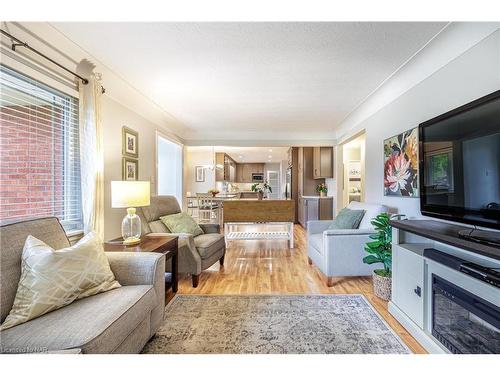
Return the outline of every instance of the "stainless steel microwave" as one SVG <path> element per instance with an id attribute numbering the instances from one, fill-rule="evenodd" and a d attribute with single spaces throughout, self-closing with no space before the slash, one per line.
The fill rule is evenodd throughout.
<path id="1" fill-rule="evenodd" d="M 264 174 L 262 173 L 252 173 L 252 182 L 258 182 L 256 183 L 264 182 Z"/>

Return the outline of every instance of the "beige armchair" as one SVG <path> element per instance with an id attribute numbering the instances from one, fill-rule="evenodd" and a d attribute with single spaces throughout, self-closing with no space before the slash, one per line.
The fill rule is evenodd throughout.
<path id="1" fill-rule="evenodd" d="M 210 267 L 218 261 L 223 267 L 226 246 L 225 245 L 224 237 L 220 232 L 220 226 L 217 224 L 199 224 L 204 233 L 200 235 L 196 236 L 184 233 L 171 233 L 160 219 L 160 217 L 181 212 L 179 204 L 174 196 L 152 196 L 150 206 L 141 208 L 138 213 L 141 218 L 143 234 L 156 233 L 164 233 L 179 236 L 178 272 L 191 274 L 193 287 L 198 287 L 199 277 L 202 271 Z M 166 266 L 168 272 L 170 266 L 168 263 Z"/>

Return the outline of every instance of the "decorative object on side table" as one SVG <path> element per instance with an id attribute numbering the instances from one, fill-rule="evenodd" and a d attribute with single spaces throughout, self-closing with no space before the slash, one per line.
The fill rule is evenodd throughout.
<path id="1" fill-rule="evenodd" d="M 327 195 L 328 189 L 325 183 L 320 183 L 322 184 L 317 185 L 316 190 L 320 195 L 321 197 L 325 197 Z"/>
<path id="2" fill-rule="evenodd" d="M 392 215 L 384 212 L 376 216 L 371 222 L 375 230 L 379 233 L 368 236 L 374 241 L 366 243 L 365 249 L 370 255 L 363 258 L 363 263 L 370 264 L 383 263 L 383 269 L 377 269 L 373 271 L 373 278 L 374 294 L 378 297 L 385 300 L 390 300 L 391 296 L 392 242 L 392 227 L 390 223 L 391 220 L 398 219 L 406 215 Z"/>
<path id="3" fill-rule="evenodd" d="M 128 245 L 139 243 L 141 235 L 141 222 L 139 217 L 136 213 L 136 207 L 150 206 L 150 181 L 111 181 L 112 208 L 127 208 L 127 215 L 123 218 L 121 230 L 123 239 L 123 244 Z"/>
<path id="4" fill-rule="evenodd" d="M 134 158 L 138 158 L 139 154 L 138 153 L 138 132 L 135 131 L 129 128 L 124 126 L 122 129 L 122 155 Z"/>
<path id="5" fill-rule="evenodd" d="M 172 263 L 171 272 L 165 273 L 165 293 L 171 287 L 173 292 L 176 293 L 178 286 L 178 236 L 166 236 L 164 235 L 156 236 L 149 234 L 151 235 L 144 236 L 140 244 L 132 245 L 125 245 L 122 240 L 122 238 L 118 238 L 105 243 L 103 248 L 107 252 L 152 252 L 161 253 L 165 255 L 167 262 L 170 258 Z"/>
<path id="6" fill-rule="evenodd" d="M 209 188 L 208 193 L 212 194 L 213 198 L 214 197 L 218 194 L 219 194 L 220 191 L 217 189 L 210 189 Z"/>
<path id="7" fill-rule="evenodd" d="M 257 192 L 258 200 L 262 200 L 264 196 L 265 193 L 272 193 L 272 189 L 266 180 L 265 182 L 261 183 L 256 183 L 252 185 L 251 190 L 251 191 L 256 192 Z"/>
<path id="8" fill-rule="evenodd" d="M 418 173 L 419 173 L 418 160 L 418 127 L 384 140 L 384 195 L 388 196 L 411 197 L 419 198 Z"/>
<path id="9" fill-rule="evenodd" d="M 138 179 L 138 160 L 124 157 L 122 159 L 122 180 L 125 181 L 137 181 Z"/>

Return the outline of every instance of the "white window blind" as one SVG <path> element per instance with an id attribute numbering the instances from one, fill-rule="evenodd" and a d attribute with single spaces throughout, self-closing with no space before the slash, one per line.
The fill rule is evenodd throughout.
<path id="1" fill-rule="evenodd" d="M 182 181 L 183 177 L 182 152 L 182 146 L 159 135 L 157 137 L 157 167 L 158 195 L 172 195 L 176 197 L 180 205 L 182 205 Z"/>
<path id="2" fill-rule="evenodd" d="M 64 228 L 68 231 L 82 229 L 79 140 L 78 115 L 78 99 L 54 89 L 40 82 L 2 65 L 0 65 L 0 210 L 0 223 L 4 224 L 38 217 L 55 216 L 59 218 Z"/>

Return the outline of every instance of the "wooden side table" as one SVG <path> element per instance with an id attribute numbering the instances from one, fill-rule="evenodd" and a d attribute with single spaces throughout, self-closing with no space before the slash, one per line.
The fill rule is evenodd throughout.
<path id="1" fill-rule="evenodd" d="M 138 244 L 127 246 L 123 244 L 123 240 L 121 237 L 104 243 L 104 251 L 139 252 L 155 252 L 165 254 L 166 260 L 171 259 L 172 267 L 172 272 L 165 275 L 165 292 L 171 287 L 173 292 L 176 293 L 178 289 L 178 238 L 174 236 L 146 236 L 141 237 L 141 242 Z"/>

